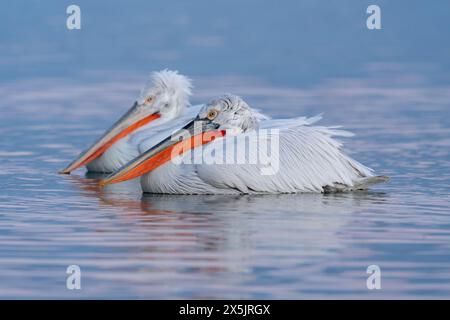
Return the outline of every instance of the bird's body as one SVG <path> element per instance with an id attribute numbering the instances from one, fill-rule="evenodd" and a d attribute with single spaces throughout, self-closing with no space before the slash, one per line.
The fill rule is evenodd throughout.
<path id="1" fill-rule="evenodd" d="M 245 153 L 245 163 L 223 164 L 182 164 L 178 164 L 170 161 L 141 177 L 141 186 L 144 192 L 153 193 L 186 194 L 236 194 L 321 192 L 348 191 L 359 189 L 366 189 L 371 182 L 378 181 L 374 177 L 372 170 L 346 155 L 340 150 L 341 144 L 334 137 L 347 136 L 348 132 L 332 128 L 313 126 L 305 124 L 289 128 L 273 126 L 269 119 L 263 127 L 273 129 L 280 129 L 279 133 L 275 133 L 267 135 L 267 145 L 275 134 L 279 134 L 278 138 L 279 143 L 278 170 L 272 174 L 262 175 L 262 169 L 267 166 L 261 163 L 253 164 L 249 163 L 250 152 Z M 201 152 L 207 155 L 211 154 L 211 149 L 217 149 L 217 145 L 222 143 L 227 146 L 226 139 L 234 139 L 234 136 L 226 136 L 205 146 Z M 184 158 L 192 157 L 194 150 L 183 154 Z M 259 145 L 254 145 L 256 151 Z"/>
<path id="2" fill-rule="evenodd" d="M 103 181 L 103 184 L 118 182 L 141 176 L 141 184 L 143 192 L 177 194 L 247 194 L 270 193 L 333 192 L 366 189 L 372 184 L 384 181 L 388 178 L 374 176 L 373 171 L 342 152 L 340 143 L 334 137 L 352 135 L 335 127 L 322 127 L 314 125 L 321 117 L 259 121 L 254 111 L 240 98 L 233 96 L 226 96 L 211 102 L 200 110 L 196 120 L 202 124 L 202 139 L 206 133 L 217 133 L 217 138 L 205 142 L 189 144 L 184 152 L 172 153 L 183 143 L 196 140 L 183 139 L 181 143 L 171 137 L 167 138 L 148 150 Z M 182 129 L 193 131 L 194 121 Z M 212 158 L 217 161 L 212 163 L 204 160 Z M 237 156 L 240 149 L 245 150 Z M 211 157 L 219 153 L 219 157 Z"/>

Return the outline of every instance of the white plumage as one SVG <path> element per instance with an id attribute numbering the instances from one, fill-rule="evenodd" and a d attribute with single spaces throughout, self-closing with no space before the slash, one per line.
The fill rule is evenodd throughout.
<path id="1" fill-rule="evenodd" d="M 273 120 L 259 121 L 254 111 L 241 99 L 235 96 L 227 95 L 206 105 L 199 112 L 198 121 L 207 121 L 206 117 L 212 109 L 217 110 L 217 117 L 207 122 L 217 126 L 219 131 L 225 129 L 227 133 L 225 137 L 214 140 L 201 148 L 201 156 L 210 155 L 214 150 L 223 150 L 225 158 L 236 150 L 228 148 L 224 150 L 219 145 L 226 145 L 227 140 L 238 138 L 247 134 L 258 134 L 263 130 L 272 129 L 267 135 L 257 135 L 267 140 L 265 145 L 270 145 L 272 139 L 277 139 L 280 148 L 275 153 L 276 158 L 264 159 L 278 162 L 279 166 L 272 174 L 261 174 L 269 162 L 251 163 L 252 151 L 264 156 L 264 152 L 260 154 L 261 141 L 251 140 L 258 145 L 249 146 L 244 163 L 225 164 L 194 164 L 186 163 L 176 164 L 182 160 L 194 159 L 196 149 L 186 152 L 176 161 L 169 161 L 141 177 L 141 184 L 144 192 L 178 194 L 243 194 L 266 193 L 329 192 L 366 189 L 369 185 L 387 180 L 387 177 L 376 177 L 370 169 L 345 154 L 341 149 L 342 144 L 334 138 L 352 136 L 349 132 L 341 130 L 336 127 L 323 127 L 313 125 L 322 117 Z M 128 168 L 123 168 L 110 179 L 112 181 L 121 175 L 121 171 L 125 172 Z"/>
<path id="2" fill-rule="evenodd" d="M 269 120 L 264 127 L 269 128 L 281 128 L 279 139 L 279 171 L 273 175 L 261 175 L 261 164 L 177 164 L 170 162 L 141 177 L 141 185 L 144 192 L 157 193 L 188 194 L 231 194 L 317 192 L 343 191 L 355 188 L 365 188 L 369 178 L 373 177 L 373 171 L 348 156 L 341 151 L 341 144 L 333 137 L 340 136 L 347 136 L 347 132 L 322 127 L 303 125 L 291 128 L 270 127 Z M 202 152 L 209 154 L 212 147 L 220 141 L 216 141 L 205 147 Z M 192 152 L 188 152 L 183 157 L 190 157 Z M 224 137 L 225 140 L 233 137 Z M 268 139 L 272 139 L 269 134 Z"/>

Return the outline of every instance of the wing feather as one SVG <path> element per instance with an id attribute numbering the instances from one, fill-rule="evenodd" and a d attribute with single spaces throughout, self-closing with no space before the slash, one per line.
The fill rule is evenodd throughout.
<path id="1" fill-rule="evenodd" d="M 243 193 L 279 193 L 302 192 L 323 192 L 336 185 L 343 185 L 350 188 L 361 179 L 373 176 L 372 170 L 346 155 L 341 149 L 342 144 L 333 137 L 340 136 L 349 136 L 348 132 L 332 127 L 331 128 L 305 125 L 291 126 L 287 129 L 283 126 L 279 132 L 271 131 L 266 135 L 259 136 L 259 140 L 253 139 L 249 141 L 249 147 L 245 154 L 246 164 L 217 164 L 213 165 L 201 164 L 196 166 L 197 173 L 201 180 L 216 188 L 222 189 L 231 188 L 238 190 Z M 270 146 L 274 139 L 279 141 L 279 152 L 269 153 L 259 152 L 262 145 Z M 255 151 L 259 154 L 259 162 L 255 164 L 248 163 Z M 211 153 L 213 148 L 217 148 L 218 140 L 205 148 L 204 152 Z M 271 124 L 265 127 L 273 129 L 282 123 L 277 120 Z M 271 167 L 267 164 L 272 163 L 273 174 L 265 174 L 264 171 Z M 225 149 L 224 153 L 236 152 L 236 150 Z M 236 139 L 232 135 L 223 139 Z M 264 122 L 270 122 L 275 120 L 268 120 Z"/>

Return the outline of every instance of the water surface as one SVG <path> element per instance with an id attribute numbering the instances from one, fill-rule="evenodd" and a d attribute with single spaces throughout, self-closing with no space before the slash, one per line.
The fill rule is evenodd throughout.
<path id="1" fill-rule="evenodd" d="M 448 3 L 436 0 L 432 5 L 423 1 L 379 1 L 383 11 L 383 30 L 376 33 L 365 29 L 365 1 L 337 2 L 326 6 L 313 1 L 287 4 L 228 1 L 215 6 L 156 1 L 127 5 L 111 2 L 98 5 L 79 0 L 84 20 L 81 31 L 65 30 L 65 9 L 57 2 L 16 2 L 3 5 L 0 33 L 0 256 L 0 298 L 237 298 L 450 298 L 450 118 L 449 43 L 442 30 L 449 30 Z M 138 184 L 130 182 L 99 189 L 96 176 L 80 170 L 69 176 L 56 174 L 131 105 L 150 71 L 166 67 L 178 69 L 192 77 L 196 86 L 192 103 L 202 103 L 225 91 L 242 95 L 249 103 L 274 117 L 324 114 L 323 125 L 342 125 L 357 135 L 344 140 L 346 150 L 359 161 L 392 178 L 391 182 L 366 192 L 324 195 L 192 196 L 142 195 Z M 73 263 L 82 269 L 82 291 L 66 290 L 66 268 Z M 368 290 L 366 268 L 374 263 L 382 269 L 382 290 Z M 406 3 L 413 9 L 404 12 Z"/>

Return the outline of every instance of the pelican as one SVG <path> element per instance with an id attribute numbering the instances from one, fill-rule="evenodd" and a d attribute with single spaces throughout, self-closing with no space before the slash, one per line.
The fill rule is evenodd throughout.
<path id="1" fill-rule="evenodd" d="M 239 97 L 232 95 L 226 95 L 218 99 L 214 100 L 202 107 L 197 117 L 178 132 L 158 143 L 100 182 L 103 185 L 120 182 L 141 176 L 142 191 L 150 193 L 186 194 L 232 194 L 289 193 L 315 192 L 320 193 L 360 190 L 365 189 L 374 184 L 387 181 L 388 177 L 374 175 L 373 171 L 342 152 L 341 143 L 335 140 L 334 136 L 350 136 L 351 134 L 336 127 L 323 127 L 312 125 L 319 120 L 320 116 L 300 121 L 272 120 L 259 121 L 253 109 Z M 262 164 L 244 163 L 224 164 L 212 163 L 187 163 L 178 160 L 192 156 L 196 149 L 202 148 L 202 154 L 210 154 L 212 148 L 220 144 L 226 145 L 227 140 L 251 133 L 258 133 L 268 129 L 272 130 L 264 139 L 278 139 L 278 150 L 273 150 L 280 167 L 271 174 L 262 174 Z M 232 152 L 228 148 L 225 153 Z M 246 154 L 246 161 L 250 157 Z"/>
<path id="2" fill-rule="evenodd" d="M 177 127 L 194 118 L 199 111 L 201 106 L 188 107 L 192 88 L 191 80 L 175 71 L 166 70 L 152 73 L 150 83 L 143 88 L 138 98 L 133 105 L 119 120 L 85 151 L 59 173 L 68 174 L 72 171 L 82 166 L 87 166 L 88 171 L 95 172 L 109 173 L 115 171 L 140 154 L 139 149 L 140 142 L 145 141 L 144 147 L 152 146 L 152 142 L 162 138 L 162 132 L 166 136 L 172 126 Z"/>

